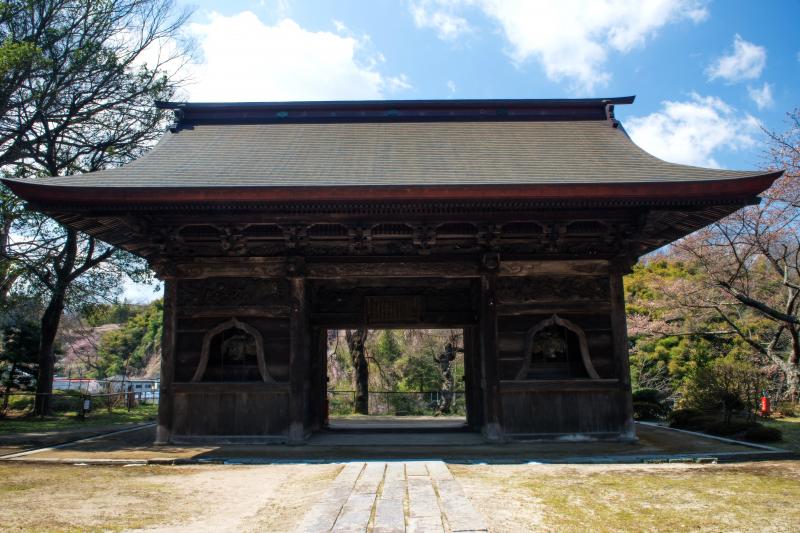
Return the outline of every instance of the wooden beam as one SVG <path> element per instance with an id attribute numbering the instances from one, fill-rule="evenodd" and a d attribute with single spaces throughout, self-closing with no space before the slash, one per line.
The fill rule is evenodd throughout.
<path id="1" fill-rule="evenodd" d="M 214 257 L 202 258 L 198 257 L 188 261 L 177 262 L 173 264 L 167 263 L 163 265 L 153 265 L 158 275 L 165 269 L 172 270 L 171 274 L 182 279 L 201 279 L 211 277 L 237 277 L 260 278 L 280 278 L 286 276 L 286 261 L 284 257 Z"/>
<path id="2" fill-rule="evenodd" d="M 171 441 L 172 433 L 174 408 L 173 385 L 175 366 L 176 333 L 177 281 L 173 279 L 165 279 L 164 284 L 162 345 L 158 416 L 158 421 L 155 444 L 167 444 Z"/>
<path id="3" fill-rule="evenodd" d="M 607 274 L 608 270 L 608 261 L 595 259 L 589 260 L 505 260 L 501 261 L 499 268 L 499 276 L 525 276 L 548 275 L 583 276 L 595 276 Z"/>
<path id="4" fill-rule="evenodd" d="M 369 278 L 382 277 L 400 278 L 404 277 L 417 278 L 423 277 L 446 278 L 467 278 L 480 276 L 477 262 L 463 261 L 455 262 L 399 261 L 401 262 L 370 262 L 308 263 L 307 268 L 308 277 L 312 279 L 332 279 L 365 277 Z"/>
<path id="5" fill-rule="evenodd" d="M 328 425 L 328 412 L 327 391 L 328 387 L 327 346 L 327 329 L 323 328 L 313 328 L 311 339 L 314 344 L 313 348 L 311 369 L 312 371 L 310 392 L 312 404 L 312 431 L 318 431 L 324 428 Z"/>
<path id="6" fill-rule="evenodd" d="M 307 280 L 300 276 L 289 278 L 290 292 L 290 352 L 289 371 L 290 387 L 289 410 L 289 426 L 288 435 L 290 442 L 298 443 L 304 441 L 306 434 L 305 412 L 307 403 L 306 392 L 306 384 L 309 378 L 309 349 L 311 332 L 308 309 Z"/>
<path id="7" fill-rule="evenodd" d="M 497 279 L 495 273 L 485 273 L 480 277 L 479 340 L 482 369 L 482 384 L 484 404 L 484 415 L 483 434 L 486 439 L 496 441 L 503 439 L 502 418 L 502 407 L 499 388 L 498 369 L 498 343 L 497 320 L 497 308 L 495 295 Z"/>
<path id="8" fill-rule="evenodd" d="M 211 393 L 215 394 L 234 393 L 265 393 L 288 394 L 289 390 L 289 384 L 277 382 L 175 382 L 172 386 L 173 392 L 179 394 L 207 394 Z"/>
<path id="9" fill-rule="evenodd" d="M 551 380 L 502 380 L 500 383 L 500 392 L 504 394 L 527 393 L 579 392 L 616 391 L 620 390 L 620 380 L 616 379 L 574 379 L 570 380 L 556 379 Z"/>
<path id="10" fill-rule="evenodd" d="M 481 360 L 480 353 L 478 348 L 479 344 L 477 332 L 477 327 L 465 327 L 463 330 L 465 371 L 464 376 L 466 395 L 467 423 L 470 428 L 474 430 L 480 430 L 483 425 L 483 398 L 481 386 Z"/>
<path id="11" fill-rule="evenodd" d="M 624 423 L 621 438 L 628 440 L 636 440 L 636 436 L 633 413 L 629 355 L 623 280 L 623 268 L 614 267 L 610 273 L 609 282 L 610 292 L 612 340 L 616 374 L 623 391 L 623 406 Z"/>
<path id="12" fill-rule="evenodd" d="M 548 315 L 563 313 L 584 313 L 589 309 L 596 314 L 609 312 L 610 307 L 608 302 L 584 302 L 538 302 L 518 304 L 498 304 L 498 315 L 503 316 Z"/>

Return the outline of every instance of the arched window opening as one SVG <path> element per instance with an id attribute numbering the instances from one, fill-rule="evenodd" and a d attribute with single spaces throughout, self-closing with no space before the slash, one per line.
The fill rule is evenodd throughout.
<path id="1" fill-rule="evenodd" d="M 569 321 L 555 315 L 541 322 L 529 330 L 526 337 L 523 365 L 518 374 L 516 379 L 598 379 L 599 376 L 593 366 L 588 350 L 585 334 L 580 327 Z"/>
<path id="2" fill-rule="evenodd" d="M 273 381 L 266 368 L 263 345 L 263 340 L 258 330 L 235 319 L 231 319 L 207 332 L 204 338 L 200 361 L 192 381 L 215 382 L 269 382 Z"/>
<path id="3" fill-rule="evenodd" d="M 202 381 L 260 381 L 261 378 L 257 362 L 257 352 L 255 339 L 248 333 L 237 328 L 231 328 L 220 333 L 212 339 L 210 348 L 209 359 Z"/>

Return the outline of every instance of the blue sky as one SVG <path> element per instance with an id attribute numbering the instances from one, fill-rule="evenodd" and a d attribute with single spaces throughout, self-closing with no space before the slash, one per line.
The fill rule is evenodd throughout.
<path id="1" fill-rule="evenodd" d="M 800 105 L 800 38 L 796 27 L 800 16 L 800 1 L 686 0 L 244 0 L 177 2 L 195 10 L 186 32 L 196 43 L 196 64 L 189 68 L 193 81 L 182 96 L 191 101 L 236 101 L 489 98 L 562 98 L 637 95 L 635 105 L 617 107 L 617 114 L 636 143 L 655 155 L 673 162 L 724 168 L 753 168 L 763 165 L 763 128 L 783 130 L 785 113 Z M 125 291 L 130 298 L 139 299 L 132 288 Z"/>
<path id="2" fill-rule="evenodd" d="M 191 100 L 247 100 L 475 98 L 550 98 L 637 95 L 636 103 L 616 111 L 638 144 L 666 159 L 705 166 L 744 168 L 760 165 L 760 126 L 781 130 L 784 114 L 800 104 L 800 38 L 795 25 L 800 18 L 800 1 L 611 0 L 347 0 L 236 0 L 223 2 L 209 0 L 182 4 L 195 9 L 188 32 L 197 42 L 198 63 L 186 96 Z"/>

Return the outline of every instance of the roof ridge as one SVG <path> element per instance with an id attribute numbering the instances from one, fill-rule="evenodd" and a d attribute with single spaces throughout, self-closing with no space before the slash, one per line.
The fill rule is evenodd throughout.
<path id="1" fill-rule="evenodd" d="M 580 99 L 480 99 L 458 100 L 390 100 L 344 101 L 258 102 L 157 102 L 156 106 L 161 109 L 172 109 L 175 114 L 175 119 L 169 130 L 174 131 L 196 124 L 287 123 L 326 122 L 340 123 L 357 122 L 433 122 L 456 121 L 548 121 L 559 120 L 572 121 L 613 119 L 613 106 L 633 103 L 635 96 Z"/>

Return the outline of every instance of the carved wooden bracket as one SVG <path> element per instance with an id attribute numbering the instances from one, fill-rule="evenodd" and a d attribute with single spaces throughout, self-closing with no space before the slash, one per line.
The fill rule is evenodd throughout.
<path id="1" fill-rule="evenodd" d="M 593 365 L 591 360 L 585 333 L 582 328 L 570 321 L 562 318 L 555 314 L 550 317 L 540 322 L 527 331 L 526 335 L 523 365 L 516 377 L 517 380 L 522 380 L 526 378 L 530 367 L 534 336 L 540 331 L 552 325 L 557 325 L 566 328 L 574 333 L 578 336 L 582 361 L 587 372 L 591 379 L 601 379 Z"/>
<path id="2" fill-rule="evenodd" d="M 216 326 L 207 332 L 204 336 L 200 360 L 197 368 L 191 380 L 193 382 L 200 382 L 206 370 L 208 363 L 211 342 L 215 336 L 229 329 L 240 329 L 251 335 L 255 341 L 256 345 L 256 352 L 258 368 L 263 381 L 266 383 L 274 383 L 276 382 L 269 372 L 267 368 L 265 359 L 263 338 L 260 332 L 255 328 L 232 317 L 231 319 Z"/>

